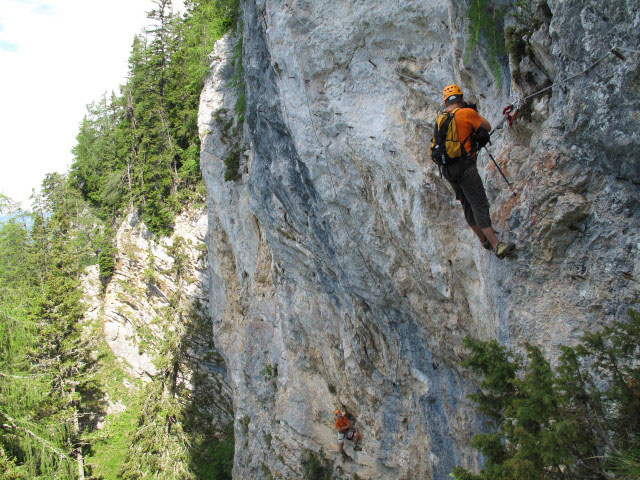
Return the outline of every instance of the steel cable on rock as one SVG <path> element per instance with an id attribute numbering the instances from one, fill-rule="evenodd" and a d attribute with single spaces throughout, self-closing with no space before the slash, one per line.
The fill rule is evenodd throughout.
<path id="1" fill-rule="evenodd" d="M 352 238 L 356 237 L 358 241 L 354 241 L 357 250 L 370 276 L 380 291 L 383 291 L 382 285 L 379 283 L 359 245 L 362 236 L 356 236 L 351 233 L 355 228 L 348 228 L 346 218 L 338 200 L 336 182 L 331 170 L 330 165 L 327 159 L 327 148 L 333 144 L 332 140 L 325 145 L 321 142 L 313 116 L 313 113 L 310 106 L 309 97 L 304 78 L 302 81 L 306 107 L 308 112 L 310 124 L 316 140 L 322 151 L 324 160 L 332 189 L 334 197 L 333 203 L 338 205 L 338 209 L 345 232 L 347 236 Z M 303 27 L 308 28 L 298 17 L 293 9 L 289 4 L 284 4 L 290 11 L 292 15 Z M 299 56 L 304 60 L 304 54 Z M 297 45 L 298 39 L 293 43 Z M 311 32 L 305 37 L 309 36 Z"/>
<path id="2" fill-rule="evenodd" d="M 313 118 L 313 113 L 310 106 L 309 96 L 305 86 L 304 88 L 305 102 L 308 111 L 310 122 L 316 141 L 323 151 L 325 163 L 334 195 L 334 203 L 339 206 L 337 193 L 336 182 L 326 158 L 327 154 L 327 148 L 333 144 L 331 140 L 324 146 L 320 140 L 317 127 Z M 373 270 L 366 258 L 359 245 L 361 238 L 361 234 L 355 243 L 356 247 L 369 274 L 380 291 L 382 291 L 382 287 L 373 272 Z M 419 81 L 435 90 L 435 87 L 425 80 L 419 77 L 410 77 L 395 69 L 393 71 L 398 75 L 413 81 Z M 345 232 L 349 234 L 351 230 L 356 230 L 353 226 L 348 227 L 348 222 L 343 211 L 339 207 L 339 211 Z M 310 28 L 303 21 L 299 19 L 296 13 L 290 5 L 285 4 L 294 19 L 305 28 Z M 398 80 L 382 71 L 382 76 L 394 82 Z M 355 150 L 348 141 L 346 143 L 350 150 L 355 154 Z M 313 30 L 302 38 L 307 39 L 313 31 Z M 423 294 L 426 293 L 423 289 L 420 289 Z M 286 102 L 283 102 L 286 111 Z M 377 69 L 375 64 L 371 64 Z M 301 56 L 304 61 L 304 55 Z M 306 81 L 303 80 L 303 86 Z"/>
<path id="3" fill-rule="evenodd" d="M 519 103 L 521 104 L 527 100 L 536 96 L 550 89 L 555 86 L 560 85 L 569 81 L 588 72 L 611 55 L 615 55 L 611 50 L 597 60 L 581 71 L 564 79 L 558 80 L 554 82 L 550 85 L 533 93 L 521 98 L 513 103 Z"/>
<path id="4" fill-rule="evenodd" d="M 324 162 L 326 166 L 334 196 L 334 203 L 339 206 L 337 193 L 336 182 L 327 159 L 327 148 L 335 143 L 330 139 L 325 146 L 320 140 L 317 127 L 315 123 L 310 105 L 309 95 L 305 86 L 304 89 L 305 102 L 309 116 L 311 126 L 317 143 L 322 149 L 324 156 Z M 373 272 L 373 269 L 361 249 L 359 245 L 362 236 L 359 235 L 355 244 L 358 252 L 370 276 L 380 291 L 383 291 L 382 286 Z M 348 235 L 350 230 L 356 230 L 347 219 L 341 207 L 339 212 L 343 225 L 344 230 Z M 413 81 L 420 81 L 435 91 L 435 87 L 425 80 L 408 76 L 395 69 L 392 71 L 400 76 Z M 394 384 L 397 384 L 399 367 L 400 351 L 399 346 L 396 346 L 398 352 L 396 363 Z M 394 83 L 399 80 L 383 71 L 378 70 L 381 76 Z M 287 4 L 292 16 L 304 27 L 309 29 L 297 16 L 294 10 Z M 346 144 L 353 154 L 357 155 L 356 151 L 349 141 L 350 136 L 347 132 L 347 139 Z M 432 358 L 442 361 L 442 357 L 431 350 L 430 354 Z M 426 292 L 418 282 L 418 287 L 421 293 L 425 295 L 432 292 Z M 309 38 L 313 31 L 301 38 L 303 39 Z M 367 331 L 368 329 L 367 324 L 359 320 Z M 416 270 L 415 264 L 411 264 L 412 269 Z M 383 315 L 387 322 L 390 322 L 388 317 Z M 401 303 L 405 302 L 404 298 L 400 297 Z M 374 68 L 378 66 L 370 61 Z M 394 292 L 385 292 L 389 295 Z M 299 56 L 304 60 L 304 55 Z M 307 84 L 303 79 L 303 85 Z M 416 273 L 422 273 L 418 269 Z M 448 225 L 444 223 L 441 225 Z"/>
<path id="5" fill-rule="evenodd" d="M 615 46 L 611 48 L 614 50 L 621 50 L 630 52 L 635 53 L 640 53 L 640 50 L 627 48 L 623 47 Z"/>
<path id="6" fill-rule="evenodd" d="M 515 116 L 511 117 L 507 114 L 512 111 L 516 112 L 521 109 L 525 101 L 538 95 L 558 85 L 560 85 L 587 73 L 610 56 L 614 56 L 623 60 L 626 58 L 620 54 L 618 50 L 628 51 L 634 53 L 640 53 L 640 50 L 631 49 L 626 47 L 612 46 L 608 52 L 582 70 L 566 78 L 556 81 L 541 89 L 516 100 L 507 106 L 503 111 L 503 117 L 491 133 L 492 134 L 497 130 L 501 128 L 505 121 L 509 120 L 511 125 Z"/>
<path id="7" fill-rule="evenodd" d="M 610 56 L 612 55 L 624 60 L 624 58 L 617 50 L 627 51 L 633 53 L 640 53 L 640 50 L 617 46 L 613 46 L 607 53 L 589 65 L 581 71 L 574 74 L 566 78 L 560 79 L 541 89 L 516 100 L 509 105 L 515 110 L 519 110 L 525 101 L 538 95 L 554 87 L 567 82 L 577 77 L 587 73 Z M 431 84 L 416 74 L 415 76 L 409 76 L 395 69 L 394 68 L 394 73 L 399 76 L 407 79 L 411 81 L 420 82 L 432 88 L 435 88 Z M 492 133 L 500 128 L 508 118 L 505 114 L 498 124 L 493 130 Z"/>
<path id="8" fill-rule="evenodd" d="M 324 161 L 334 197 L 333 203 L 338 206 L 339 213 L 343 228 L 348 237 L 355 238 L 353 242 L 366 270 L 380 292 L 384 291 L 386 296 L 392 296 L 390 292 L 385 291 L 374 273 L 372 267 L 360 247 L 360 242 L 362 239 L 362 234 L 358 235 L 354 235 L 350 232 L 356 231 L 355 227 L 348 221 L 341 205 L 338 200 L 336 181 L 327 158 L 327 150 L 334 142 L 330 140 L 325 145 L 321 142 L 317 127 L 314 120 L 306 85 L 306 81 L 303 78 L 302 82 L 304 90 L 304 99 L 313 133 L 316 141 L 322 151 Z M 398 384 L 398 376 L 400 351 L 397 345 L 398 351 L 398 355 L 396 355 L 396 365 L 393 383 Z M 306 28 L 308 28 L 297 16 L 291 7 L 287 4 L 285 4 L 289 9 L 293 17 L 302 25 Z M 358 320 L 368 332 L 371 337 L 372 335 L 366 323 L 358 318 Z M 439 357 L 432 352 L 431 355 L 435 358 Z M 286 112 L 286 102 L 282 102 Z M 353 147 L 347 142 L 349 148 L 353 150 Z M 379 370 L 373 363 L 371 364 L 378 370 Z M 304 60 L 304 55 L 299 56 Z M 389 319 L 384 316 L 388 323 Z M 308 34 L 303 38 L 308 38 Z M 288 117 L 288 113 L 284 114 Z"/>

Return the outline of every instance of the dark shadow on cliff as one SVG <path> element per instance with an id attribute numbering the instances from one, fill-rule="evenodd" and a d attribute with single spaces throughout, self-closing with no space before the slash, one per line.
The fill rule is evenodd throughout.
<path id="1" fill-rule="evenodd" d="M 234 434 L 232 402 L 227 384 L 228 376 L 224 361 L 216 349 L 213 339 L 211 320 L 203 311 L 202 307 L 197 303 L 192 305 L 188 315 L 188 322 L 180 351 L 185 353 L 186 367 L 193 371 L 192 391 L 184 390 L 184 398 L 187 402 L 182 413 L 184 421 L 184 431 L 190 442 L 190 469 L 196 480 L 231 480 L 234 455 Z"/>

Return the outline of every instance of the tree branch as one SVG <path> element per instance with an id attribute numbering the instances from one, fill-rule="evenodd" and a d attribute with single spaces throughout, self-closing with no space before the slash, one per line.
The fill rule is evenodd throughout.
<path id="1" fill-rule="evenodd" d="M 61 450 L 57 448 L 49 441 L 43 438 L 27 428 L 16 425 L 16 421 L 11 417 L 5 413 L 0 411 L 0 416 L 4 417 L 8 423 L 4 423 L 0 425 L 3 429 L 8 430 L 18 431 L 23 433 L 32 438 L 40 442 L 47 448 L 53 452 L 61 459 L 65 459 L 71 461 L 71 459 L 66 453 Z"/>

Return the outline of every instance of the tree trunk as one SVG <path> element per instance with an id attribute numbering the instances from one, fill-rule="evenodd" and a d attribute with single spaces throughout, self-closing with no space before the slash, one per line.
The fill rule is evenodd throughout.
<path id="1" fill-rule="evenodd" d="M 81 445 L 77 445 L 74 450 L 76 456 L 78 473 L 78 480 L 85 480 L 84 465 L 84 460 Z M 80 432 L 78 414 L 76 409 L 74 407 L 73 420 L 73 439 L 74 443 L 78 442 L 79 432 Z M 72 384 L 71 389 L 71 399 L 75 393 L 75 384 Z"/>

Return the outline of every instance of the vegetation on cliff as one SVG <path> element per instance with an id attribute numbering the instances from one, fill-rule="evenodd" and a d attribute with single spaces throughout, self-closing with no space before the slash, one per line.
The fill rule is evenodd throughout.
<path id="1" fill-rule="evenodd" d="M 134 39 L 129 62 L 129 76 L 119 95 L 113 94 L 91 105 L 81 125 L 70 173 L 71 182 L 100 214 L 101 218 L 109 221 L 131 206 L 139 211 L 148 227 L 156 234 L 167 234 L 171 232 L 173 216 L 190 203 L 201 201 L 204 193 L 199 166 L 200 143 L 197 126 L 199 98 L 210 61 L 209 56 L 215 41 L 237 22 L 239 0 L 191 0 L 186 3 L 186 13 L 181 16 L 173 15 L 170 0 L 155 0 L 156 7 L 148 15 L 152 25 Z"/>
<path id="2" fill-rule="evenodd" d="M 199 97 L 214 42 L 237 21 L 239 0 L 187 0 L 184 15 L 173 15 L 170 0 L 154 0 L 155 8 L 148 14 L 151 26 L 135 38 L 129 62 L 129 77 L 119 92 L 92 105 L 81 126 L 73 152 L 75 157 L 68 175 L 48 174 L 29 216 L 16 211 L 15 203 L 0 195 L 0 215 L 10 215 L 0 226 L 0 472 L 3 479 L 139 479 L 146 478 L 229 479 L 234 446 L 232 430 L 214 426 L 204 407 L 209 399 L 206 375 L 198 375 L 190 392 L 176 378 L 193 353 L 193 337 L 201 327 L 194 312 L 185 308 L 188 299 L 173 297 L 163 325 L 179 319 L 179 325 L 194 329 L 166 335 L 155 359 L 160 373 L 145 385 L 125 372 L 105 342 L 102 323 L 86 321 L 82 284 L 85 267 L 98 264 L 103 285 L 107 284 L 116 267 L 113 234 L 118 220 L 134 207 L 152 231 L 160 236 L 171 232 L 174 215 L 189 204 L 202 201 L 203 187 L 200 175 L 197 118 Z M 172 251 L 176 278 L 181 277 L 182 244 L 176 242 Z M 127 409 L 105 423 L 108 408 L 124 404 Z"/>
<path id="3" fill-rule="evenodd" d="M 461 468 L 455 469 L 452 476 L 458 480 L 543 479 L 574 479 L 639 478 L 640 474 L 640 343 L 640 314 L 630 310 L 628 321 L 614 323 L 597 333 L 587 334 L 577 348 L 563 347 L 558 366 L 554 369 L 536 346 L 526 345 L 527 359 L 512 353 L 495 341 L 485 342 L 466 339 L 470 354 L 465 364 L 473 373 L 483 378 L 480 391 L 471 397 L 481 412 L 488 418 L 492 432 L 475 435 L 472 443 L 488 459 L 484 468 L 478 475 Z"/>

